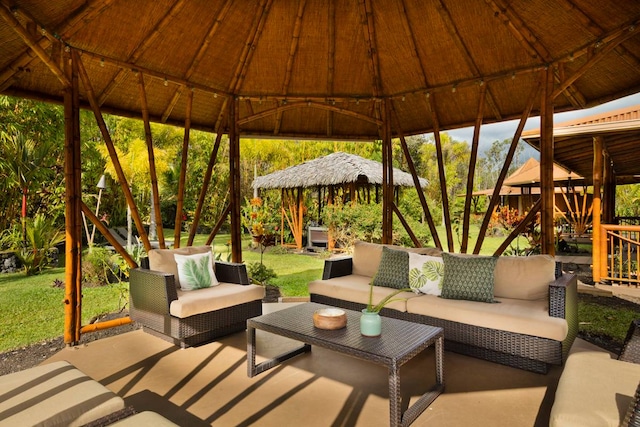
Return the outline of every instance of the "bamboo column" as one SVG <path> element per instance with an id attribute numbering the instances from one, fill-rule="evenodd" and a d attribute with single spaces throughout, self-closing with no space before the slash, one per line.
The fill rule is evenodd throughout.
<path id="1" fill-rule="evenodd" d="M 181 155 L 181 163 L 178 192 L 177 197 L 177 204 L 174 231 L 174 248 L 179 248 L 180 244 L 182 221 L 184 198 L 184 194 L 186 182 L 186 174 L 188 155 L 188 150 L 190 135 L 192 106 L 193 100 L 193 91 L 189 91 L 186 108 L 186 113 L 185 122 L 183 143 Z"/>
<path id="2" fill-rule="evenodd" d="M 549 67 L 542 72 L 543 86 L 541 105 L 541 118 L 540 161 L 541 209 L 541 237 L 542 253 L 546 254 L 555 255 L 555 233 L 554 218 L 555 208 L 554 197 L 553 164 L 554 145 L 553 136 L 553 113 L 554 109 L 553 104 L 553 72 Z"/>
<path id="3" fill-rule="evenodd" d="M 303 239 L 303 235 L 304 224 L 303 226 L 304 218 L 304 200 L 302 196 L 303 194 L 303 187 L 298 187 L 296 190 L 296 197 L 298 214 L 297 225 L 297 233 L 300 237 L 297 241 L 297 249 L 302 250 Z"/>
<path id="4" fill-rule="evenodd" d="M 442 249 L 442 245 L 439 238 L 434 221 L 431 214 L 422 188 L 419 179 L 415 166 L 407 145 L 406 140 L 402 131 L 400 128 L 399 123 L 395 109 L 392 109 L 392 115 L 397 134 L 398 134 L 405 159 L 411 173 L 414 184 L 416 190 L 422 207 L 425 219 L 429 227 L 434 243 L 437 248 Z"/>
<path id="5" fill-rule="evenodd" d="M 603 162 L 603 142 L 601 137 L 593 137 L 593 190 L 592 213 L 592 273 L 594 282 L 599 282 L 603 275 L 607 276 L 607 260 L 605 247 L 606 242 L 601 235 L 601 193 Z"/>
<path id="6" fill-rule="evenodd" d="M 603 181 L 602 214 L 602 221 L 606 224 L 613 224 L 615 217 L 615 194 L 616 190 L 615 175 L 611 159 L 606 148 L 603 146 Z"/>
<path id="7" fill-rule="evenodd" d="M 119 159 L 100 109 L 96 96 L 87 73 L 77 52 L 73 50 L 71 52 L 75 63 L 77 63 L 79 74 L 85 88 L 85 92 L 107 148 L 121 187 L 128 205 L 131 210 L 131 214 L 146 251 L 151 249 L 147 233 L 144 227 L 134 200 L 128 183 L 121 166 Z"/>
<path id="8" fill-rule="evenodd" d="M 197 203 L 197 204 L 188 238 L 187 246 L 192 246 L 199 222 L 204 201 L 208 190 L 212 175 L 214 165 L 215 165 L 219 148 L 223 134 L 219 131 L 218 131 L 214 145 L 204 177 L 202 186 Z"/>
<path id="9" fill-rule="evenodd" d="M 148 106 L 143 73 L 139 73 L 139 86 L 142 109 L 142 115 L 144 127 L 146 144 L 147 146 L 152 193 L 152 201 L 154 209 L 157 234 L 160 248 L 165 248 L 165 244 L 162 220 L 162 214 L 160 208 L 160 203 L 154 153 L 152 135 L 150 126 Z"/>
<path id="10" fill-rule="evenodd" d="M 475 124 L 468 170 L 466 193 L 463 215 L 463 232 L 460 252 L 465 253 L 467 252 L 469 233 L 471 209 L 471 200 L 473 192 L 473 188 L 475 171 L 479 141 L 480 131 L 483 119 L 483 113 L 485 101 L 486 85 L 483 84 L 480 88 L 480 98 L 476 120 Z"/>
<path id="11" fill-rule="evenodd" d="M 229 105 L 229 133 L 230 189 L 230 198 L 231 212 L 230 217 L 231 227 L 232 261 L 238 263 L 242 262 L 241 226 L 240 221 L 241 214 L 240 209 L 241 205 L 240 194 L 240 151 L 238 122 L 239 114 L 239 107 L 237 99 L 231 99 Z"/>
<path id="12" fill-rule="evenodd" d="M 65 54 L 65 72 L 70 84 L 64 92 L 64 113 L 65 147 L 64 151 L 65 161 L 64 167 L 65 181 L 65 290 L 64 304 L 65 308 L 64 337 L 65 344 L 72 345 L 80 340 L 81 298 L 82 275 L 81 270 L 81 250 L 82 240 L 80 202 L 81 198 L 80 177 L 81 168 L 79 163 L 80 157 L 79 114 L 77 67 L 73 57 Z"/>
<path id="13" fill-rule="evenodd" d="M 382 141 L 383 181 L 382 185 L 383 191 L 383 207 L 382 230 L 382 244 L 393 244 L 392 228 L 393 228 L 393 171 L 392 147 L 390 113 L 388 100 L 384 100 L 381 107 L 382 119 Z"/>

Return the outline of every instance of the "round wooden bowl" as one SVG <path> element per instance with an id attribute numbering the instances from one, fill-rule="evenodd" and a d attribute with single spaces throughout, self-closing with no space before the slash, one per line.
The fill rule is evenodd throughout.
<path id="1" fill-rule="evenodd" d="M 340 329 L 345 327 L 347 322 L 347 317 L 345 311 L 337 308 L 327 308 L 325 309 L 321 309 L 314 312 L 313 317 L 314 326 L 319 329 L 332 330 Z"/>

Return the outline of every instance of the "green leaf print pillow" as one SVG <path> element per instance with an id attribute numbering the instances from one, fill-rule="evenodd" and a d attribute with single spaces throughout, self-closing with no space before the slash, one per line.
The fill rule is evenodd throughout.
<path id="1" fill-rule="evenodd" d="M 444 264 L 442 258 L 426 255 L 422 255 L 411 252 L 409 254 L 409 284 L 415 293 L 421 293 L 439 296 L 441 294 L 444 275 Z"/>
<path id="2" fill-rule="evenodd" d="M 212 253 L 207 253 L 188 255 L 174 255 L 177 266 L 181 291 L 190 291 L 215 286 L 219 284 L 213 269 Z"/>

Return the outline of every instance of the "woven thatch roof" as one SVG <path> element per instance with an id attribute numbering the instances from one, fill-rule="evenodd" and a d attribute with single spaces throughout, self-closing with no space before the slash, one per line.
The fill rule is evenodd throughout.
<path id="1" fill-rule="evenodd" d="M 640 91 L 640 30 L 636 29 L 640 15 L 639 0 L 606 1 L 596 0 L 261 0 L 135 0 L 0 0 L 0 93 L 61 102 L 63 93 L 62 72 L 64 51 L 78 52 L 103 111 L 137 117 L 141 116 L 140 75 L 144 81 L 151 120 L 184 125 L 189 95 L 193 91 L 192 127 L 218 130 L 230 100 L 238 99 L 240 135 L 372 140 L 379 137 L 382 100 L 391 99 L 398 121 L 392 126 L 408 135 L 474 124 L 482 94 L 486 94 L 483 117 L 485 123 L 520 117 L 543 69 L 550 66 L 555 76 L 555 108 L 558 112 L 597 104 Z M 81 104 L 87 106 L 87 89 L 81 84 Z M 27 45 L 37 46 L 35 54 Z"/>
<path id="2" fill-rule="evenodd" d="M 354 155 L 341 152 L 337 152 L 323 157 L 314 159 L 273 173 L 256 178 L 253 183 L 253 188 L 290 188 L 322 186 L 327 186 L 351 183 L 372 184 L 382 184 L 382 178 L 383 168 L 381 163 Z M 414 183 L 411 175 L 394 167 L 393 174 L 394 186 L 414 187 Z M 427 179 L 419 178 L 422 187 L 427 186 Z"/>

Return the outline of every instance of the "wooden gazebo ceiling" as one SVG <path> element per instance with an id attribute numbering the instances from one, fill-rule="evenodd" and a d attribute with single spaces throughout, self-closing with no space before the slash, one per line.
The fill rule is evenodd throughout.
<path id="1" fill-rule="evenodd" d="M 47 64 L 27 46 L 29 42 L 39 45 L 51 62 L 60 66 L 65 46 L 78 51 L 103 111 L 139 118 L 142 109 L 139 82 L 143 74 L 151 120 L 184 126 L 188 93 L 193 90 L 192 128 L 219 131 L 230 99 L 239 98 L 240 135 L 335 139 L 378 139 L 381 101 L 389 98 L 398 120 L 394 127 L 409 135 L 472 125 L 476 121 L 481 94 L 485 93 L 484 123 L 520 117 L 544 67 L 551 66 L 555 77 L 555 111 L 583 108 L 640 91 L 640 2 L 636 0 L 609 1 L 593 0 L 250 0 L 55 0 L 0 0 L 0 93 L 61 102 L 63 86 Z M 81 84 L 81 101 L 87 106 L 87 91 Z"/>
<path id="2" fill-rule="evenodd" d="M 586 182 L 591 183 L 593 178 L 594 146 L 593 138 L 598 137 L 602 138 L 604 148 L 610 157 L 618 184 L 624 184 L 640 182 L 640 105 L 584 118 L 573 122 L 557 124 L 554 130 L 554 161 L 571 171 L 585 177 Z M 522 138 L 535 148 L 539 149 L 540 138 L 539 130 L 523 132 Z"/>

